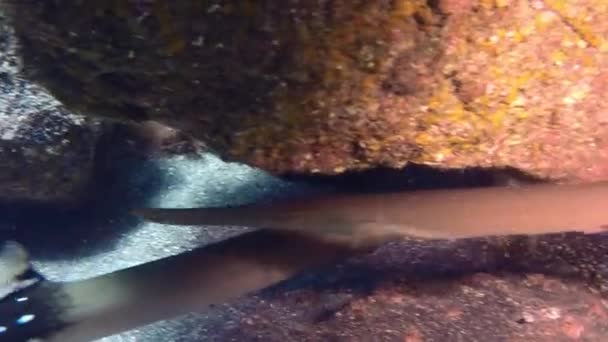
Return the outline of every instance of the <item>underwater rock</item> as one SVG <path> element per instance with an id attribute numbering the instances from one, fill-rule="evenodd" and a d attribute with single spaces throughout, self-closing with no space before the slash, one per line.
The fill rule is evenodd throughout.
<path id="1" fill-rule="evenodd" d="M 22 53 L 31 78 L 48 87 L 68 108 L 92 115 L 129 120 L 154 120 L 179 129 L 206 143 L 223 158 L 247 163 L 275 173 L 334 173 L 380 166 L 397 167 L 413 162 L 452 168 L 475 166 L 511 166 L 541 177 L 593 179 L 608 178 L 607 103 L 602 99 L 608 84 L 608 5 L 602 0 L 560 1 L 475 1 L 453 0 L 429 1 L 406 0 L 392 1 L 197 1 L 137 0 L 115 1 L 30 0 L 4 2 L 23 45 Z"/>
<path id="2" fill-rule="evenodd" d="M 159 155 L 188 154 L 199 153 L 202 148 L 201 144 L 184 134 L 154 122 L 130 123 L 114 123 L 75 114 L 64 107 L 44 89 L 23 77 L 22 59 L 16 52 L 18 45 L 14 33 L 0 13 L 0 201 L 29 201 L 51 203 L 75 203 L 87 196 L 97 171 L 109 168 L 107 164 L 117 162 L 110 159 L 120 155 L 128 154 L 146 158 Z"/>
<path id="3" fill-rule="evenodd" d="M 111 137 L 107 144 L 118 145 L 127 141 L 127 146 L 115 146 L 115 148 L 131 155 L 146 158 L 159 158 L 177 155 L 196 157 L 200 157 L 206 149 L 205 145 L 201 142 L 187 135 L 180 131 L 154 121 L 142 121 L 144 122 L 115 123 L 112 127 Z"/>
<path id="4" fill-rule="evenodd" d="M 56 108 L 20 114 L 8 112 L 13 120 L 8 124 L 4 119 L 0 125 L 1 136 L 0 141 L 0 200 L 10 200 L 53 202 L 71 202 L 79 199 L 86 192 L 93 166 L 95 142 L 100 130 L 94 125 L 90 125 L 87 119 L 73 115 L 57 106 Z"/>
<path id="5" fill-rule="evenodd" d="M 407 241 L 390 244 L 369 255 L 349 260 L 328 270 L 308 272 L 295 279 L 230 304 L 229 309 L 214 315 L 214 319 L 187 331 L 210 340 L 319 341 L 367 341 L 372 336 L 379 341 L 576 341 L 604 341 L 608 335 L 608 309 L 605 298 L 607 246 L 605 236 L 579 236 L 566 234 L 538 238 L 536 246 L 529 245 L 529 239 L 474 239 L 455 241 Z"/>
<path id="6" fill-rule="evenodd" d="M 94 120 L 69 112 L 40 87 L 23 78 L 20 58 L 16 53 L 17 43 L 13 33 L 0 14 L 0 201 L 11 200 L 45 202 L 68 202 L 76 200 L 86 191 L 93 165 L 95 144 L 102 128 Z"/>

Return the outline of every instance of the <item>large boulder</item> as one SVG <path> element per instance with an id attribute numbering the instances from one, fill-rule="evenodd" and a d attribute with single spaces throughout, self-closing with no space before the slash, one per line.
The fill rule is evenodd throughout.
<path id="1" fill-rule="evenodd" d="M 140 0 L 110 1 L 32 0 L 5 2 L 23 45 L 23 54 L 31 76 L 43 84 L 70 108 L 83 113 L 126 120 L 157 120 L 198 137 L 226 159 L 242 161 L 276 173 L 332 173 L 378 166 L 400 167 L 411 161 L 448 167 L 510 165 L 540 176 L 594 179 L 608 177 L 606 140 L 607 104 L 603 99 L 608 80 L 607 60 L 608 9 L 605 1 L 479 1 L 445 0 L 427 2 L 414 0 L 387 1 L 192 1 Z"/>

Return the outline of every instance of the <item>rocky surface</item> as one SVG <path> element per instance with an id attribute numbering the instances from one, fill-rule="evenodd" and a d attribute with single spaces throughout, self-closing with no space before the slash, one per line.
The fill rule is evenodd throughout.
<path id="1" fill-rule="evenodd" d="M 206 7 L 191 8 L 195 2 L 155 0 L 101 1 L 32 1 L 12 2 L 29 76 L 42 82 L 72 110 L 120 119 L 159 120 L 200 138 L 224 156 L 249 162 L 275 172 L 337 172 L 377 165 L 398 166 L 410 161 L 450 167 L 481 165 L 511 165 L 540 176 L 605 179 L 605 106 L 602 100 L 605 84 L 605 5 L 600 1 L 482 1 L 443 0 L 434 2 L 400 1 L 342 1 L 228 2 L 210 1 Z M 608 243 L 605 236 L 560 235 L 535 239 L 522 238 L 435 242 L 406 241 L 385 246 L 376 253 L 327 269 L 314 271 L 256 295 L 230 303 L 202 317 L 167 322 L 125 336 L 146 340 L 189 341 L 195 340 L 282 341 L 295 338 L 305 341 L 605 341 L 608 337 L 606 294 Z M 58 279 L 69 279 L 167 255 L 183 247 L 193 248 L 199 230 L 175 230 L 149 225 L 140 229 L 125 215 L 125 195 L 111 197 L 120 213 L 66 215 L 62 221 L 33 220 L 31 208 L 22 211 L 26 222 L 6 223 L 18 229 L 7 231 L 34 246 Z M 55 108 L 72 120 L 64 127 L 45 105 L 19 119 L 40 131 L 47 120 L 66 130 L 42 129 L 47 148 L 66 134 L 60 156 L 83 150 L 82 159 L 47 158 L 27 164 L 10 164 L 8 159 L 30 155 L 24 152 L 3 156 L 0 189 L 12 198 L 48 199 L 69 198 L 86 184 L 93 146 L 72 137 L 95 132 L 71 123 L 89 120 Z M 163 146 L 163 138 L 176 136 L 149 122 L 147 126 L 114 125 L 104 136 L 102 164 L 115 168 L 117 151 L 156 151 L 143 146 Z M 230 176 L 223 164 L 206 173 L 187 164 L 186 175 L 203 182 L 193 193 L 207 195 L 206 201 L 184 205 L 223 204 L 224 196 L 240 197 L 265 186 L 247 182 L 247 176 Z M 0 122 L 3 137 L 37 139 L 34 131 L 23 135 L 12 120 Z M 49 224 L 70 227 L 70 234 L 49 234 L 47 239 L 40 237 Z M 164 176 L 176 174 L 180 160 L 174 160 L 160 172 Z M 14 99 L 2 96 L 0 104 L 14 110 Z M 194 196 L 172 193 L 159 198 L 175 200 Z M 176 192 L 174 184 L 153 188 Z M 140 191 L 142 179 L 128 190 Z M 0 45 L 14 42 L 2 35 Z M 7 108 L 0 115 L 15 117 Z M 65 253 L 77 249 L 71 260 Z M 19 148 L 30 143 L 19 140 Z"/>
<path id="2" fill-rule="evenodd" d="M 276 173 L 334 173 L 377 166 L 399 167 L 411 161 L 445 167 L 482 166 L 514 166 L 538 176 L 557 178 L 599 179 L 608 177 L 605 102 L 608 24 L 606 2 L 598 0 L 558 1 L 553 0 L 523 1 L 404 0 L 396 1 L 217 1 L 201 2 L 154 0 L 102 1 L 53 1 L 6 1 L 24 47 L 23 52 L 31 77 L 46 85 L 68 107 L 93 115 L 131 120 L 157 120 L 198 137 L 224 158 L 242 161 Z"/>
<path id="3" fill-rule="evenodd" d="M 148 122 L 123 124 L 104 122 L 73 113 L 63 106 L 44 89 L 25 78 L 22 60 L 18 53 L 18 43 L 13 31 L 0 12 L 0 201 L 17 201 L 74 204 L 88 196 L 93 185 L 95 174 L 102 169 L 109 169 L 117 153 L 137 155 L 146 158 L 172 154 L 197 154 L 202 148 L 199 143 L 179 132 L 154 122 Z"/>
<path id="4" fill-rule="evenodd" d="M 0 12 L 0 200 L 14 200 L 52 202 L 71 202 L 82 197 L 88 186 L 94 163 L 94 152 L 98 137 L 101 132 L 101 126 L 93 120 L 70 112 L 63 107 L 42 88 L 23 78 L 21 60 L 17 53 L 17 40 Z"/>
<path id="5" fill-rule="evenodd" d="M 531 247 L 529 242 L 499 239 L 433 242 L 407 241 L 384 246 L 371 255 L 350 260 L 338 266 L 310 272 L 260 293 L 221 307 L 210 315 L 214 317 L 191 331 L 191 336 L 204 336 L 207 341 L 403 341 L 407 342 L 436 341 L 604 341 L 608 336 L 608 303 L 593 278 L 604 277 L 601 287 L 606 285 L 608 253 L 606 237 L 585 238 L 580 236 L 557 235 L 538 238 L 536 247 Z"/>

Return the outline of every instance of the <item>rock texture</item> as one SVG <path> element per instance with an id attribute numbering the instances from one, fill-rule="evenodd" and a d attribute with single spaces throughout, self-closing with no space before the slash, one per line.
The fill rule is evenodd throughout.
<path id="1" fill-rule="evenodd" d="M 88 186 L 94 163 L 94 151 L 102 127 L 95 120 L 71 113 L 40 87 L 23 78 L 21 60 L 17 53 L 17 41 L 5 18 L 0 14 L 0 201 L 15 200 L 42 202 L 72 202 L 82 197 Z"/>
<path id="2" fill-rule="evenodd" d="M 128 154 L 146 158 L 172 154 L 196 154 L 202 150 L 202 145 L 184 134 L 154 122 L 121 124 L 87 117 L 68 110 L 44 89 L 24 77 L 24 69 L 21 57 L 18 53 L 18 42 L 13 30 L 8 24 L 5 17 L 0 12 L 0 202 L 16 201 L 75 204 L 87 197 L 94 184 L 96 175 L 110 168 L 108 164 L 117 163 L 116 156 Z"/>
<path id="3" fill-rule="evenodd" d="M 608 9 L 604 0 L 559 1 L 555 0 L 521 1 L 406 0 L 392 1 L 211 1 L 203 2 L 152 0 L 101 1 L 7 1 L 33 78 L 45 84 L 68 107 L 88 114 L 131 120 L 157 120 L 200 138 L 224 158 L 242 161 L 276 173 L 334 173 L 377 166 L 400 167 L 411 161 L 445 167 L 482 166 L 512 166 L 542 177 L 593 179 L 608 177 L 606 102 L 602 99 L 607 85 Z"/>
<path id="4" fill-rule="evenodd" d="M 425 242 L 411 241 L 390 244 L 370 255 L 348 261 L 339 266 L 307 273 L 288 282 L 231 304 L 228 310 L 219 310 L 219 316 L 192 332 L 211 340 L 283 341 L 287 340 L 310 341 L 373 341 L 432 342 L 479 341 L 586 341 L 599 342 L 608 339 L 608 307 L 599 287 L 606 291 L 607 262 L 606 237 L 587 237 L 572 235 L 556 235 L 539 238 L 535 244 L 524 238 Z"/>

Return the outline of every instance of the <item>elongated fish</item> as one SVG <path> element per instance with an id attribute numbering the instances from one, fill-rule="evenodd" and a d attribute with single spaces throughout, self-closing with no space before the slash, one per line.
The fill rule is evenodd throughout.
<path id="1" fill-rule="evenodd" d="M 193 251 L 84 280 L 68 282 L 53 282 L 46 279 L 24 263 L 25 252 L 14 243 L 7 244 L 0 263 L 0 279 L 5 280 L 0 286 L 0 341 L 13 342 L 29 341 L 84 342 L 107 336 L 160 320 L 167 319 L 191 312 L 202 311 L 211 305 L 223 303 L 282 281 L 308 268 L 334 262 L 354 254 L 370 251 L 375 247 L 354 249 L 342 244 L 333 244 L 296 233 L 283 231 L 258 230 L 203 247 Z"/>
<path id="2" fill-rule="evenodd" d="M 608 227 L 608 181 L 566 185 L 544 184 L 515 187 L 495 187 L 443 190 L 431 190 L 374 194 L 335 195 L 273 204 L 254 204 L 230 208 L 190 208 L 178 209 L 148 208 L 136 209 L 134 213 L 148 220 L 160 223 L 182 225 L 226 225 L 273 228 L 314 234 L 329 239 L 364 242 L 370 239 L 392 238 L 403 236 L 432 239 L 468 238 L 503 235 L 531 235 L 577 231 L 585 233 L 595 233 L 603 231 Z"/>

